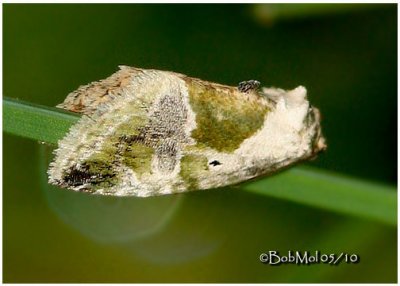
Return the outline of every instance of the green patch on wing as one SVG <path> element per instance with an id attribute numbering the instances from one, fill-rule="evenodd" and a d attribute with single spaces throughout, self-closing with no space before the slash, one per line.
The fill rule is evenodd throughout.
<path id="1" fill-rule="evenodd" d="M 95 176 L 90 182 L 91 188 L 95 190 L 111 187 L 119 183 L 119 177 L 117 172 L 115 169 L 115 161 L 116 148 L 114 142 L 111 140 L 103 143 L 102 150 L 93 154 L 86 160 L 81 163 L 86 169 L 88 174 Z"/>
<path id="2" fill-rule="evenodd" d="M 141 107 L 139 102 L 130 102 L 126 107 L 121 109 L 116 112 L 115 116 L 108 118 L 104 126 L 117 126 L 111 136 L 105 137 L 101 144 L 101 149 L 91 155 L 84 163 L 89 166 L 91 174 L 97 174 L 99 179 L 105 179 L 103 184 L 95 182 L 93 188 L 98 189 L 102 187 L 110 187 L 118 183 L 120 179 L 119 168 L 123 165 L 131 169 L 140 177 L 142 174 L 151 172 L 151 162 L 154 149 L 145 145 L 141 142 L 126 142 L 121 138 L 127 138 L 138 135 L 140 131 L 149 121 L 145 110 Z M 126 114 L 132 114 L 127 121 L 119 122 L 117 117 Z"/>
<path id="3" fill-rule="evenodd" d="M 119 179 L 118 175 L 113 168 L 113 167 L 109 162 L 96 160 L 85 161 L 86 166 L 88 166 L 88 173 L 96 176 L 96 178 L 92 179 L 91 184 L 94 190 L 100 189 L 107 188 L 117 185 L 119 183 Z"/>
<path id="4" fill-rule="evenodd" d="M 183 180 L 186 184 L 188 190 L 198 190 L 198 185 L 199 177 L 205 174 L 208 169 L 208 161 L 205 156 L 197 155 L 185 155 L 181 160 L 180 164 L 181 169 L 179 174 Z"/>
<path id="5" fill-rule="evenodd" d="M 102 142 L 102 148 L 98 151 L 93 153 L 88 159 L 88 161 L 96 161 L 107 162 L 108 165 L 114 165 L 118 148 L 117 145 L 119 140 L 115 137 L 111 137 L 109 138 L 108 138 Z"/>
<path id="6" fill-rule="evenodd" d="M 151 167 L 152 157 L 154 153 L 154 149 L 141 143 L 136 142 L 129 144 L 125 150 L 122 155 L 122 163 L 133 170 L 139 177 L 144 174 L 151 172 Z"/>
<path id="7" fill-rule="evenodd" d="M 140 117 L 132 117 L 130 121 L 120 124 L 114 132 L 114 135 L 103 142 L 101 150 L 90 157 L 93 158 L 100 159 L 108 162 L 116 167 L 122 164 L 123 165 L 133 170 L 139 177 L 145 173 L 151 173 L 151 163 L 154 152 L 154 148 L 147 146 L 142 142 L 138 141 L 124 141 L 123 137 L 128 138 L 140 134 L 140 128 L 144 127 L 148 121 L 147 117 L 144 115 Z"/>
<path id="8" fill-rule="evenodd" d="M 233 91 L 233 88 L 216 88 L 210 85 L 204 85 L 195 81 L 187 82 L 189 91 L 190 103 L 193 110 L 196 114 L 197 129 L 193 130 L 191 135 L 197 142 L 198 147 L 209 147 L 221 152 L 232 152 L 237 149 L 244 140 L 250 137 L 259 129 L 263 126 L 265 115 L 268 110 L 266 106 L 262 104 L 258 100 L 254 100 L 254 96 L 251 98 L 246 98 L 248 95 Z"/>

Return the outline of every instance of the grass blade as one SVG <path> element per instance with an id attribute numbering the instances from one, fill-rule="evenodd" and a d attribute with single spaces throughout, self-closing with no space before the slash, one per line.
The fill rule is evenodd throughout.
<path id="1" fill-rule="evenodd" d="M 373 219 L 378 221 L 393 225 L 397 225 L 397 195 L 396 188 L 377 184 L 351 178 L 331 172 L 320 170 L 316 168 L 302 166 L 293 168 L 271 177 L 244 185 L 243 188 L 254 193 L 288 200 L 303 204 L 346 214 L 350 214 L 355 216 Z"/>
<path id="2" fill-rule="evenodd" d="M 397 196 L 395 187 L 385 186 L 350 178 L 330 172 L 302 166 L 293 168 L 271 177 L 241 185 L 242 189 L 261 195 L 270 196 L 287 200 L 340 213 L 371 219 L 395 226 L 397 222 Z M 11 134 L 49 143 L 56 144 L 58 140 L 62 138 L 73 124 L 77 122 L 80 117 L 72 113 L 67 113 L 58 109 L 35 105 L 17 100 L 6 98 L 3 101 L 3 130 Z"/>
<path id="3" fill-rule="evenodd" d="M 15 135 L 53 144 L 57 144 L 57 141 L 63 137 L 72 125 L 78 121 L 79 117 L 72 113 L 63 112 L 59 109 L 36 105 L 18 100 L 9 98 L 5 98 L 3 101 L 3 131 Z"/>

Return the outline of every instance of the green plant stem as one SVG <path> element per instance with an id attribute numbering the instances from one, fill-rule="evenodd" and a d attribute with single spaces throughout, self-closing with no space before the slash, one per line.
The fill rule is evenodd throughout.
<path id="1" fill-rule="evenodd" d="M 309 167 L 302 166 L 293 168 L 277 175 L 242 185 L 242 189 L 261 195 L 270 196 L 340 213 L 374 220 L 393 225 L 397 225 L 397 202 L 396 188 L 368 182 Z M 7 133 L 53 144 L 63 137 L 72 125 L 78 121 L 79 117 L 72 113 L 63 112 L 57 109 L 40 106 L 12 99 L 4 98 L 3 103 L 3 130 Z"/>
<path id="2" fill-rule="evenodd" d="M 265 179 L 245 184 L 242 188 L 255 193 L 287 200 L 303 204 L 337 212 L 375 220 L 396 226 L 397 220 L 397 195 L 396 188 L 384 185 L 363 181 L 341 175 L 333 172 L 325 171 L 313 167 L 305 166 L 295 167 Z"/>
<path id="3" fill-rule="evenodd" d="M 14 99 L 6 98 L 3 101 L 3 131 L 15 135 L 20 136 L 39 141 L 53 144 L 57 144 L 57 141 L 63 137 L 72 125 L 78 121 L 80 117 L 72 113 L 63 112 L 59 109 L 42 106 L 29 103 Z"/>

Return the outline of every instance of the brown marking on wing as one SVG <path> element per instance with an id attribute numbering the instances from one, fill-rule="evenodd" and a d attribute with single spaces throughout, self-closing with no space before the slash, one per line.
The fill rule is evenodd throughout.
<path id="1" fill-rule="evenodd" d="M 121 95 L 130 84 L 134 76 L 143 71 L 141 69 L 125 66 L 119 66 L 120 70 L 103 80 L 97 81 L 81 86 L 76 90 L 70 93 L 63 102 L 56 107 L 70 111 L 90 115 L 102 104 L 108 102 Z"/>

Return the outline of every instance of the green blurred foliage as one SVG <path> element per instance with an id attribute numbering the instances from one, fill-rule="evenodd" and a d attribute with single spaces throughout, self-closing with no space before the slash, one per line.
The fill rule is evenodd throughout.
<path id="1" fill-rule="evenodd" d="M 397 178 L 397 96 L 397 5 L 354 5 L 344 14 L 347 5 L 317 13 L 315 6 L 309 5 L 311 12 L 307 13 L 306 6 L 289 5 L 290 12 L 280 20 L 279 15 L 265 22 L 257 9 L 275 9 L 269 5 L 48 5 L 4 4 L 3 9 L 3 95 L 53 107 L 79 85 L 106 77 L 116 70 L 119 64 L 176 71 L 207 80 L 233 85 L 243 80 L 256 79 L 266 86 L 293 88 L 300 84 L 307 87 L 311 103 L 320 108 L 323 115 L 323 130 L 328 140 L 329 150 L 310 164 L 358 177 L 394 185 Z M 48 153 L 35 142 L 4 134 L 3 149 L 3 240 L 3 277 L 5 282 L 396 282 L 396 229 L 374 222 L 343 216 L 297 204 L 232 189 L 200 192 L 161 199 L 109 198 L 93 197 L 49 188 L 45 182 Z M 362 260 L 356 265 L 344 264 L 336 267 L 324 265 L 271 267 L 260 263 L 257 258 L 262 252 L 275 249 L 283 252 L 287 250 L 320 250 L 328 253 L 345 251 L 359 254 Z"/>

